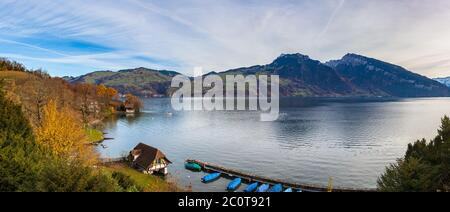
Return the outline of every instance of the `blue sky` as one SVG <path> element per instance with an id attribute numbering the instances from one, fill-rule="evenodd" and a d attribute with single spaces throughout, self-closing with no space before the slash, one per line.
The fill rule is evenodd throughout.
<path id="1" fill-rule="evenodd" d="M 48 0 L 29 0 L 25 1 L 1 0 L 0 5 L 0 57 L 5 57 L 19 61 L 31 68 L 42 68 L 56 76 L 75 76 L 98 70 L 118 70 L 127 68 L 142 67 L 173 70 L 188 74 L 192 73 L 193 67 L 202 67 L 207 71 L 222 71 L 232 68 L 269 63 L 282 53 L 302 53 L 323 61 L 339 58 L 349 52 L 366 55 L 401 65 L 413 71 L 430 77 L 443 76 L 450 76 L 450 0 L 433 0 L 432 3 L 420 0 L 266 0 L 182 0 L 99 0 L 95 1 L 83 0 L 60 1 Z"/>

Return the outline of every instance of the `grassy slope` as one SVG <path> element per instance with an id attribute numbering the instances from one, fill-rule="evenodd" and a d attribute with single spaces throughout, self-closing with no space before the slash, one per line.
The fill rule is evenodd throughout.
<path id="1" fill-rule="evenodd" d="M 88 139 L 89 143 L 95 143 L 100 142 L 104 140 L 104 136 L 103 132 L 100 131 L 92 128 L 87 128 L 85 129 Z"/>
<path id="2" fill-rule="evenodd" d="M 23 72 L 9 71 L 0 71 L 0 79 L 9 79 L 20 80 L 24 80 L 30 77 L 31 75 L 28 73 Z"/>
<path id="3" fill-rule="evenodd" d="M 128 85 L 141 86 L 147 83 L 163 82 L 170 81 L 171 78 L 163 75 L 155 71 L 145 70 L 147 71 L 120 72 L 96 72 L 80 77 L 78 81 L 89 83 L 94 83 L 99 81 L 103 83 L 107 86 L 113 86 Z"/>
<path id="4" fill-rule="evenodd" d="M 175 184 L 168 182 L 163 179 L 159 177 L 150 175 L 146 175 L 131 168 L 123 164 L 114 164 L 116 165 L 111 165 L 104 167 L 105 171 L 109 172 L 110 173 L 117 171 L 115 172 L 120 172 L 131 177 L 140 187 L 144 188 L 144 191 L 149 192 L 178 192 L 187 191 L 177 187 Z"/>
<path id="5" fill-rule="evenodd" d="M 83 78 L 83 82 L 93 84 L 97 83 L 96 82 L 96 80 L 106 77 L 109 77 L 115 74 L 116 73 L 110 72 L 97 72 L 90 74 Z"/>

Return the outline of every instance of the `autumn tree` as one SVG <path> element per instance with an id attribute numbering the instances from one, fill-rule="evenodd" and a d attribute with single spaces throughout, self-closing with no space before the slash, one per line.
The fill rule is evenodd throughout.
<path id="1" fill-rule="evenodd" d="M 77 107 L 79 111 L 80 111 L 82 116 L 83 122 L 87 123 L 89 122 L 89 118 L 93 115 L 94 116 L 99 112 L 98 109 L 99 109 L 96 101 L 95 100 L 96 95 L 97 91 L 96 86 L 94 85 L 82 83 L 83 84 L 77 84 L 73 86 L 73 89 L 76 94 Z"/>
<path id="2" fill-rule="evenodd" d="M 4 91 L 3 90 L 6 99 L 10 100 L 17 105 L 21 104 L 21 100 L 19 96 L 15 93 L 17 93 L 17 86 L 15 81 L 13 80 L 0 80 L 0 90 L 2 86 L 3 88 Z M 8 88 L 6 89 L 4 89 L 4 88 Z"/>
<path id="3" fill-rule="evenodd" d="M 51 98 L 56 99 L 59 106 L 60 105 L 61 105 L 69 107 L 75 110 L 77 108 L 76 99 L 76 94 L 71 89 L 71 85 L 66 81 L 62 79 L 58 78 L 51 78 L 53 79 L 48 79 L 46 83 L 49 88 L 51 94 Z"/>
<path id="4" fill-rule="evenodd" d="M 143 105 L 144 107 L 142 100 L 141 101 L 138 97 L 131 94 L 127 94 L 125 98 L 125 106 L 128 107 L 132 107 L 135 111 L 139 112 L 142 107 L 143 109 Z"/>
<path id="5" fill-rule="evenodd" d="M 68 108 L 64 107 L 58 110 L 56 102 L 51 99 L 48 104 L 44 108 L 44 114 L 42 124 L 37 130 L 36 134 L 37 138 L 37 143 L 47 148 L 56 155 L 61 156 L 67 156 L 80 158 L 84 160 L 88 163 L 95 162 L 96 156 L 91 147 L 87 146 L 88 140 L 83 125 L 74 116 L 74 112 Z"/>
<path id="6" fill-rule="evenodd" d="M 99 84 L 96 88 L 96 92 L 97 96 L 105 98 L 106 100 L 110 99 L 108 97 L 108 89 L 105 85 L 101 84 L 100 86 Z"/>
<path id="7" fill-rule="evenodd" d="M 36 127 L 42 120 L 43 107 L 46 105 L 49 99 L 52 95 L 51 90 L 46 82 L 46 81 L 38 79 L 34 76 L 30 75 L 27 80 L 21 87 L 20 89 L 17 89 L 18 93 L 21 98 L 22 103 L 25 111 L 31 122 Z"/>
<path id="8" fill-rule="evenodd" d="M 96 90 L 97 90 L 96 94 L 101 101 L 101 103 L 103 111 L 108 111 L 108 113 L 113 113 L 114 108 L 112 102 L 113 104 L 113 101 L 117 100 L 118 96 L 118 92 L 116 89 L 108 87 L 102 84 L 98 86 L 97 86 Z"/>
<path id="9" fill-rule="evenodd" d="M 21 64 L 14 61 L 11 61 L 5 58 L 0 58 L 0 71 L 18 71 L 23 72 L 27 71 L 25 67 Z"/>

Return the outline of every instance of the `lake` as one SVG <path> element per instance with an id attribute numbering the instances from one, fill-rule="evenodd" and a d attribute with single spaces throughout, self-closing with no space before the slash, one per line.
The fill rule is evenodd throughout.
<path id="1" fill-rule="evenodd" d="M 386 166 L 403 156 L 409 143 L 422 138 L 432 139 L 437 133 L 441 116 L 450 115 L 450 98 L 392 99 L 388 100 L 374 99 L 319 99 L 290 98 L 281 100 L 281 116 L 277 122 L 260 122 L 259 112 L 249 111 L 179 112 L 172 111 L 169 99 L 146 99 L 144 113 L 133 117 L 123 117 L 107 122 L 105 131 L 112 140 L 106 140 L 98 150 L 103 157 L 118 157 L 129 152 L 137 143 L 142 142 L 162 150 L 173 163 L 169 168 L 171 175 L 183 186 L 192 186 L 193 191 L 225 191 L 228 180 L 223 179 L 207 185 L 201 183 L 200 178 L 205 174 L 191 172 L 184 169 L 184 160 L 189 159 L 196 159 L 263 176 L 281 179 L 286 181 L 327 185 L 329 177 L 333 177 L 334 185 L 355 188 L 375 188 L 378 177 L 384 172 Z"/>

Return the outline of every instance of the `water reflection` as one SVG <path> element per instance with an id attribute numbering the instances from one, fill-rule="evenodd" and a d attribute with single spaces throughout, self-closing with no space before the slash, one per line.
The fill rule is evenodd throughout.
<path id="1" fill-rule="evenodd" d="M 428 138 L 434 137 L 442 116 L 450 113 L 450 99 L 445 98 L 423 99 L 395 99 L 395 101 L 375 101 L 351 99 L 342 100 L 324 99 L 290 99 L 283 99 L 280 119 L 275 122 L 260 122 L 259 112 L 251 111 L 180 112 L 171 111 L 170 99 L 154 99 L 146 100 L 146 107 L 143 114 L 133 117 L 119 117 L 106 122 L 108 136 L 115 139 L 104 142 L 108 148 L 99 150 L 103 156 L 116 157 L 126 153 L 138 143 L 142 142 L 161 149 L 174 162 L 169 171 L 184 185 L 191 185 L 195 191 L 223 191 L 228 181 L 222 180 L 206 186 L 200 182 L 201 173 L 194 173 L 184 170 L 183 162 L 187 159 L 197 159 L 264 176 L 278 178 L 290 181 L 320 184 L 326 184 L 331 175 L 336 185 L 354 187 L 375 187 L 377 178 L 387 165 L 403 155 L 407 144 L 423 137 Z"/>

